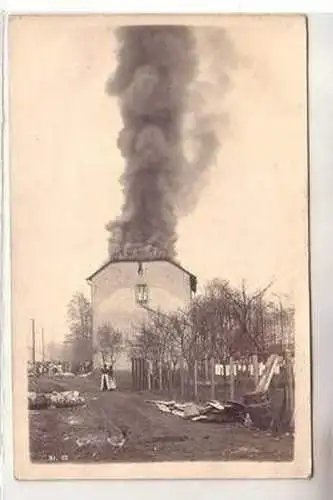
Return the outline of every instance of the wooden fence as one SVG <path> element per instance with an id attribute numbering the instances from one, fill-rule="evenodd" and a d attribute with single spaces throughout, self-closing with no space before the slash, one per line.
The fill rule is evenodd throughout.
<path id="1" fill-rule="evenodd" d="M 195 360 L 191 366 L 180 360 L 175 367 L 161 361 L 150 361 L 139 358 L 132 358 L 132 390 L 143 390 L 163 392 L 168 391 L 183 398 L 188 397 L 198 399 L 202 395 L 214 399 L 223 388 L 224 396 L 232 400 L 241 393 L 253 390 L 258 386 L 259 380 L 265 369 L 265 364 L 254 355 L 247 359 L 235 359 L 231 357 L 227 360 L 220 361 L 213 358 L 208 358 L 201 360 Z M 277 365 L 275 373 L 277 380 L 281 371 L 281 367 Z"/>

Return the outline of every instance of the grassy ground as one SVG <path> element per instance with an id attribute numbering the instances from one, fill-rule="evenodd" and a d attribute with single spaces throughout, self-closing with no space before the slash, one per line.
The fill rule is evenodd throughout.
<path id="1" fill-rule="evenodd" d="M 158 394 L 132 392 L 128 381 L 117 391 L 103 393 L 99 392 L 99 379 L 95 374 L 88 377 L 54 378 L 43 377 L 29 380 L 29 389 L 41 392 L 71 390 L 79 390 L 86 399 L 86 406 L 76 408 L 52 409 L 29 412 L 31 457 L 33 461 L 67 460 L 73 462 L 109 461 L 125 462 L 223 460 L 285 461 L 292 460 L 293 448 L 293 437 L 286 435 L 277 437 L 266 432 L 254 431 L 237 424 L 217 424 L 187 421 L 173 415 L 162 414 L 154 407 L 146 403 L 146 399 L 161 398 Z M 106 438 L 120 438 L 122 430 L 128 435 L 125 445 L 120 448 L 113 446 Z"/>

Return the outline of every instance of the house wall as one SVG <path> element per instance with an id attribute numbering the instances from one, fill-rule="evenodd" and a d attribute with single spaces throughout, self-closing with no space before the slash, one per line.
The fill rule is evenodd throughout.
<path id="1" fill-rule="evenodd" d="M 112 262 L 91 279 L 91 283 L 93 314 L 94 347 L 98 348 L 96 334 L 98 327 L 108 322 L 114 327 L 122 331 L 125 340 L 135 338 L 137 326 L 149 313 L 135 302 L 135 286 L 141 279 L 149 286 L 149 309 L 170 312 L 188 304 L 191 299 L 190 275 L 168 261 L 150 261 L 142 263 L 143 274 L 141 278 L 138 273 L 138 262 L 132 262 Z M 130 369 L 130 361 L 129 354 L 125 352 L 117 362 L 117 369 Z M 94 366 L 98 367 L 101 363 L 101 357 L 97 353 L 94 360 Z"/>

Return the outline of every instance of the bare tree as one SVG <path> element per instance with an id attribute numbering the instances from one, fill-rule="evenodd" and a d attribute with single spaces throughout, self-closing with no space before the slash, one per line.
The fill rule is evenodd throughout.
<path id="1" fill-rule="evenodd" d="M 131 356 L 140 358 L 141 357 L 145 359 L 152 359 L 152 347 L 154 343 L 154 338 L 152 330 L 150 326 L 147 322 L 144 321 L 135 325 L 135 330 L 137 333 L 134 339 L 128 339 L 128 347 L 130 351 Z"/>
<path id="2" fill-rule="evenodd" d="M 132 353 L 151 361 L 162 361 L 175 371 L 178 362 L 182 357 L 191 371 L 195 361 L 199 361 L 209 357 L 224 360 L 232 356 L 246 357 L 251 354 L 263 355 L 277 343 L 277 329 L 280 337 L 292 338 L 293 320 L 293 307 L 282 309 L 264 298 L 271 284 L 250 294 L 243 281 L 241 289 L 232 287 L 228 282 L 220 280 L 212 280 L 202 294 L 198 295 L 187 308 L 166 314 L 159 311 L 153 311 L 148 319 L 138 327 L 138 334 L 132 344 Z"/>
<path id="3" fill-rule="evenodd" d="M 231 342 L 229 348 L 231 353 L 260 353 L 264 351 L 264 346 L 262 340 L 262 335 L 258 335 L 258 332 L 254 326 L 254 317 L 256 309 L 262 311 L 263 297 L 272 284 L 270 283 L 264 288 L 258 290 L 254 293 L 250 294 L 247 289 L 244 280 L 241 289 L 233 289 L 231 292 L 226 289 L 226 295 L 230 300 L 234 320 L 236 320 L 236 329 L 234 327 Z"/>
<path id="4" fill-rule="evenodd" d="M 230 346 L 232 342 L 232 338 L 237 325 L 236 317 L 234 309 L 235 305 L 233 299 L 234 291 L 230 286 L 228 282 L 219 280 L 213 280 L 206 288 L 204 295 L 203 307 L 206 326 L 206 330 L 209 332 L 207 340 L 209 344 L 208 354 L 224 360 L 230 353 Z"/>
<path id="5" fill-rule="evenodd" d="M 101 354 L 104 361 L 108 360 L 114 365 L 119 357 L 123 349 L 123 340 L 122 333 L 118 330 L 114 329 L 109 323 L 106 323 L 97 329 L 98 349 Z"/>
<path id="6" fill-rule="evenodd" d="M 76 292 L 69 303 L 67 309 L 68 319 L 71 333 L 76 334 L 83 338 L 92 338 L 92 310 L 90 301 L 85 297 L 83 293 Z"/>
<path id="7" fill-rule="evenodd" d="M 92 309 L 89 300 L 81 293 L 77 292 L 74 295 L 68 305 L 67 309 L 69 328 L 69 332 L 66 336 L 65 343 L 70 352 L 71 361 L 75 363 L 81 363 L 87 361 L 91 361 L 93 352 L 92 347 Z"/>
<path id="8" fill-rule="evenodd" d="M 290 304 L 283 305 L 280 297 L 276 296 L 279 302 L 269 301 L 264 306 L 264 320 L 265 340 L 267 348 L 271 353 L 272 351 L 282 353 L 287 348 L 293 352 L 294 346 L 294 317 L 295 313 L 294 306 Z"/>
<path id="9" fill-rule="evenodd" d="M 169 315 L 169 322 L 168 324 L 169 332 L 167 336 L 168 342 L 168 347 L 167 349 L 170 359 L 172 358 L 174 363 L 181 358 L 185 361 L 190 369 L 193 368 L 194 361 L 199 358 L 203 348 L 202 338 L 198 329 L 194 328 L 193 319 L 191 315 L 191 309 L 185 310 L 180 309 L 174 313 Z"/>

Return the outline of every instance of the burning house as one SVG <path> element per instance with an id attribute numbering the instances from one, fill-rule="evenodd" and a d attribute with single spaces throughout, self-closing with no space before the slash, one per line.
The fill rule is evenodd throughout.
<path id="1" fill-rule="evenodd" d="M 124 348 L 117 362 L 117 369 L 130 369 L 130 353 L 128 341 L 133 342 L 141 324 L 152 315 L 160 313 L 168 313 L 187 306 L 196 290 L 196 280 L 195 276 L 175 262 L 161 259 L 152 260 L 138 261 L 133 260 L 111 261 L 104 265 L 88 278 L 91 290 L 93 313 L 93 323 L 94 365 L 97 369 L 103 361 L 99 348 L 98 329 L 107 324 L 122 333 Z"/>
<path id="2" fill-rule="evenodd" d="M 106 85 L 107 94 L 117 98 L 123 126 L 119 133 L 117 145 L 124 160 L 124 170 L 120 180 L 124 197 L 119 216 L 110 221 L 106 227 L 109 234 L 108 262 L 87 279 L 91 285 L 93 312 L 95 350 L 97 330 L 103 325 L 108 323 L 129 339 L 133 338 L 138 324 L 155 311 L 171 311 L 187 305 L 196 289 L 196 277 L 176 263 L 177 222 L 179 217 L 188 213 L 194 206 L 200 185 L 199 178 L 211 163 L 217 150 L 218 142 L 213 118 L 204 112 L 202 105 L 189 105 L 194 102 L 193 92 L 202 103 L 193 86 L 198 72 L 198 61 L 195 34 L 191 28 L 184 26 L 146 26 L 121 26 L 116 33 L 118 45 L 116 70 Z M 185 153 L 185 145 L 190 142 L 193 147 L 190 159 Z M 184 126 L 187 116 L 192 118 L 192 129 Z M 128 366 L 128 357 L 125 353 L 119 365 Z M 102 361 L 96 356 L 95 366 Z"/>

